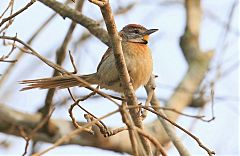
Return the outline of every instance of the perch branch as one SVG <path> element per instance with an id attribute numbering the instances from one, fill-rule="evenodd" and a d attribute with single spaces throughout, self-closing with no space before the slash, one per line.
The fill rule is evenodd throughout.
<path id="1" fill-rule="evenodd" d="M 122 50 L 121 39 L 118 33 L 116 26 L 111 8 L 108 0 L 101 1 L 95 0 L 89 0 L 98 5 L 99 5 L 107 28 L 112 49 L 113 49 L 115 60 L 116 67 L 119 73 L 120 80 L 124 90 L 124 94 L 127 101 L 127 104 L 130 105 L 137 106 L 138 104 L 137 100 L 130 78 L 125 61 Z M 143 128 L 142 124 L 141 119 L 138 115 L 138 111 L 135 109 L 131 109 L 130 111 L 131 117 L 135 125 L 141 129 Z M 141 142 L 148 155 L 152 154 L 151 153 L 150 145 L 148 140 L 142 136 L 140 136 Z M 129 128 L 128 126 L 129 130 L 130 137 L 133 137 L 133 131 L 130 126 Z M 134 155 L 138 155 L 135 153 L 138 151 L 135 151 Z M 98 4 L 98 2 L 101 2 L 101 4 Z"/>

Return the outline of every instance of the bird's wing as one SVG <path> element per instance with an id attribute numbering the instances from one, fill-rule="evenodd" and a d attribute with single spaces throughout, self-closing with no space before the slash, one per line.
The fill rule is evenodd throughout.
<path id="1" fill-rule="evenodd" d="M 103 62 L 112 54 L 110 53 L 114 53 L 113 52 L 111 48 L 108 48 L 107 50 L 102 57 L 102 58 L 99 64 L 98 63 L 97 71 L 98 71 Z"/>
<path id="2" fill-rule="evenodd" d="M 115 65 L 115 58 L 112 49 L 108 48 L 104 55 L 103 56 L 97 68 L 97 70 L 96 77 L 98 78 L 100 87 L 112 90 L 119 92 L 122 92 L 122 88 L 120 84 L 120 81 L 118 72 Z"/>

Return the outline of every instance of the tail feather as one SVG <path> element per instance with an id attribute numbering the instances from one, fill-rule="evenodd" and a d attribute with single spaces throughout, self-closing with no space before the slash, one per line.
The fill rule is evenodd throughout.
<path id="1" fill-rule="evenodd" d="M 65 75 L 63 76 L 58 76 L 50 78 L 46 78 L 30 80 L 24 80 L 19 83 L 22 84 L 26 84 L 27 86 L 21 89 L 21 91 L 38 88 L 41 89 L 59 88 L 60 89 L 72 87 L 77 86 L 85 86 L 82 84 L 74 78 L 70 77 L 72 76 Z M 96 75 L 95 73 L 93 74 L 78 76 L 87 82 L 91 84 L 97 84 L 98 82 L 98 80 Z"/>

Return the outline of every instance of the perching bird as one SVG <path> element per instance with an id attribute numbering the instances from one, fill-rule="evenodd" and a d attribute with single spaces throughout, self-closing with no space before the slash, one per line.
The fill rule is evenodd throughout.
<path id="1" fill-rule="evenodd" d="M 122 48 L 125 60 L 134 90 L 138 89 L 141 86 L 147 84 L 148 81 L 152 73 L 153 64 L 152 60 L 151 51 L 148 46 L 149 35 L 157 31 L 159 29 L 147 29 L 141 25 L 135 24 L 129 24 L 122 29 L 119 34 L 122 39 Z M 121 85 L 119 75 L 115 65 L 115 59 L 113 51 L 111 48 L 108 48 L 101 60 L 97 68 L 97 72 L 92 74 L 78 76 L 91 84 L 96 84 L 103 88 L 112 90 L 118 92 L 122 93 L 123 89 Z M 44 89 L 57 88 L 66 88 L 83 85 L 75 79 L 67 75 L 61 75 L 63 76 L 58 76 L 50 78 L 46 78 L 31 80 L 23 80 L 20 84 L 27 84 L 27 86 L 20 90 L 26 90 L 36 88 Z"/>

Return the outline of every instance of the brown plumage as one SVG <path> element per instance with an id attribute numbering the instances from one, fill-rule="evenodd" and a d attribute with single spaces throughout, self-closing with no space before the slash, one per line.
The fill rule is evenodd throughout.
<path id="1" fill-rule="evenodd" d="M 129 24 L 122 29 L 119 34 L 122 38 L 122 47 L 124 56 L 126 63 L 132 82 L 134 90 L 138 89 L 141 85 L 145 85 L 148 81 L 152 72 L 152 61 L 151 52 L 147 45 L 148 41 L 148 36 L 154 32 L 158 29 L 149 29 L 149 30 L 144 27 L 140 25 L 134 24 Z M 92 74 L 79 76 L 90 84 L 96 84 L 103 88 L 109 89 L 118 92 L 123 92 L 123 91 L 115 64 L 115 58 L 112 49 L 108 47 L 108 49 L 103 56 L 97 68 L 97 72 Z M 80 83 L 75 79 L 66 75 L 61 76 L 57 76 L 52 78 L 47 78 L 31 80 L 23 80 L 20 84 L 25 84 L 29 85 L 25 87 L 21 90 L 25 90 L 37 88 L 43 89 L 58 88 L 62 89 L 63 88 L 67 88 L 77 86 L 85 86 Z"/>
<path id="2" fill-rule="evenodd" d="M 84 86 L 84 84 L 82 84 L 75 79 L 67 75 L 63 75 L 65 76 L 58 76 L 50 78 L 46 78 L 30 80 L 24 80 L 19 83 L 21 84 L 25 84 L 29 85 L 21 89 L 21 91 L 37 88 L 44 89 L 56 88 L 61 89 L 77 86 Z M 86 81 L 91 84 L 97 84 L 97 79 L 95 79 L 95 72 L 94 74 L 85 75 L 79 76 Z"/>

